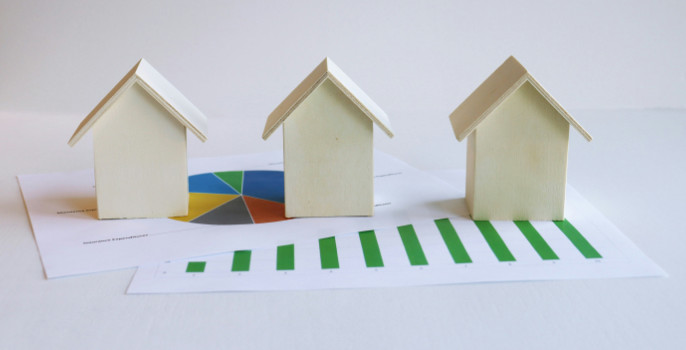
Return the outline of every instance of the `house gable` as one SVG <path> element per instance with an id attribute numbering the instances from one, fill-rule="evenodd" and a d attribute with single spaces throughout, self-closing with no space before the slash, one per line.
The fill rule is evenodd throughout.
<path id="1" fill-rule="evenodd" d="M 471 133 L 503 103 L 511 95 L 526 83 L 530 84 L 558 113 L 564 119 L 589 141 L 593 140 L 591 135 L 549 94 L 543 88 L 514 57 L 511 56 L 495 71 L 464 101 L 450 114 L 450 119 L 455 135 L 460 142 Z"/>
<path id="2" fill-rule="evenodd" d="M 336 65 L 327 57 L 284 99 L 268 117 L 265 126 L 262 137 L 266 140 L 300 105 L 310 94 L 322 84 L 327 81 L 331 82 L 335 86 L 365 115 L 384 131 L 389 137 L 393 137 L 389 119 L 384 111 Z"/>
<path id="3" fill-rule="evenodd" d="M 300 105 L 283 124 L 284 138 L 285 203 L 287 217 L 312 216 L 328 216 L 373 215 L 373 123 L 360 109 L 349 103 L 348 99 L 332 81 L 324 81 Z"/>
<path id="4" fill-rule="evenodd" d="M 141 87 L 175 119 L 182 125 L 190 130 L 203 142 L 207 140 L 207 118 L 170 83 L 145 60 L 141 59 L 115 86 L 96 106 L 80 124 L 68 142 L 70 146 L 74 146 L 82 137 L 112 106 L 118 102 L 121 95 L 135 84 Z"/>
<path id="5" fill-rule="evenodd" d="M 481 123 L 477 129 L 469 135 L 469 158 L 473 160 L 468 165 L 469 177 L 472 181 L 467 183 L 468 201 L 474 219 L 509 220 L 562 219 L 564 211 L 567 154 L 570 125 L 538 92 L 532 84 L 525 83 L 513 93 Z"/>
<path id="6" fill-rule="evenodd" d="M 186 128 L 182 125 L 139 84 L 135 84 L 123 91 L 119 97 L 121 101 L 108 108 L 98 122 L 93 127 L 94 160 L 98 209 L 98 217 L 105 218 L 165 217 L 169 216 L 186 215 L 188 208 L 188 189 L 186 151 Z"/>

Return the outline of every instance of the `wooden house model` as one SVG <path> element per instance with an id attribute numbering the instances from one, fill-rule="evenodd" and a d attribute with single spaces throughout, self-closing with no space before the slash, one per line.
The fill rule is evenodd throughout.
<path id="1" fill-rule="evenodd" d="M 207 125 L 206 117 L 172 85 L 145 60 L 141 59 L 97 105 L 80 124 L 69 141 L 70 146 L 74 146 L 89 129 L 93 129 L 95 179 L 99 219 L 183 216 L 188 214 L 189 195 L 188 190 L 186 129 L 190 129 L 200 140 L 206 141 Z"/>
<path id="2" fill-rule="evenodd" d="M 285 205 L 286 217 L 353 216 L 372 216 L 374 207 L 373 180 L 373 123 L 390 137 L 394 136 L 388 118 L 384 111 L 375 103 L 338 67 L 326 57 L 286 98 L 268 117 L 263 134 L 265 140 L 283 123 Z"/>
<path id="3" fill-rule="evenodd" d="M 510 57 L 449 115 L 454 133 L 459 141 L 468 138 L 467 147 L 466 201 L 473 219 L 478 220 L 563 220 L 564 209 L 569 131 L 570 125 L 589 141 L 591 137 L 543 88 L 514 57 Z"/>

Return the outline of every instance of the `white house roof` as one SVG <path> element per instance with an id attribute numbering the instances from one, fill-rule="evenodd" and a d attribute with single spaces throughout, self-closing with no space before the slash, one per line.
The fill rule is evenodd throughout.
<path id="1" fill-rule="evenodd" d="M 207 117 L 185 97 L 144 59 L 141 59 L 115 86 L 97 105 L 80 124 L 69 141 L 70 146 L 75 145 L 81 138 L 97 121 L 119 97 L 125 91 L 134 84 L 137 83 L 168 111 L 171 115 L 192 132 L 203 142 L 207 140 Z"/>
<path id="2" fill-rule="evenodd" d="M 284 99 L 268 117 L 262 137 L 266 140 L 305 99 L 319 86 L 328 79 L 336 86 L 368 117 L 386 133 L 389 137 L 393 137 L 390 122 L 385 112 L 335 64 L 327 57 Z"/>
<path id="3" fill-rule="evenodd" d="M 524 83 L 528 82 L 549 102 L 552 107 L 588 141 L 592 140 L 591 135 L 550 95 L 544 89 L 513 56 L 511 56 L 495 71 L 464 101 L 450 114 L 450 119 L 455 135 L 460 142 L 466 137 L 502 103 Z"/>

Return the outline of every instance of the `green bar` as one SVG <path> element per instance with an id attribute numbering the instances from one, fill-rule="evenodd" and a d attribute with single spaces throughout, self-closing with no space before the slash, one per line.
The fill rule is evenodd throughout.
<path id="1" fill-rule="evenodd" d="M 451 222 L 447 218 L 435 220 L 435 223 L 455 263 L 471 263 L 472 261 L 458 235 Z"/>
<path id="2" fill-rule="evenodd" d="M 337 269 L 340 267 L 338 258 L 336 242 L 334 237 L 329 237 L 320 239 L 319 240 L 320 257 L 321 265 L 321 269 Z"/>
<path id="3" fill-rule="evenodd" d="M 515 225 L 516 225 L 539 255 L 543 260 L 559 260 L 559 258 L 552 249 L 538 232 L 529 221 L 514 221 Z"/>
<path id="4" fill-rule="evenodd" d="M 571 223 L 566 220 L 561 221 L 553 221 L 558 227 L 568 238 L 573 244 L 582 254 L 585 258 L 589 259 L 594 258 L 602 258 L 601 254 L 587 241 L 584 237 Z"/>
<path id="5" fill-rule="evenodd" d="M 235 251 L 234 253 L 231 271 L 236 272 L 242 272 L 249 271 L 250 267 L 251 255 L 251 250 L 242 250 L 240 251 Z"/>
<path id="6" fill-rule="evenodd" d="M 193 261 L 188 263 L 186 271 L 188 273 L 200 273 L 204 272 L 206 264 L 206 262 L 202 261 Z"/>
<path id="7" fill-rule="evenodd" d="M 490 222 L 491 221 L 473 221 L 479 229 L 493 252 L 499 261 L 503 262 L 516 260 L 505 244 L 500 236 Z"/>
<path id="8" fill-rule="evenodd" d="M 365 260 L 366 266 L 370 268 L 375 267 L 383 267 L 384 265 L 380 250 L 376 236 L 374 230 L 370 230 L 368 231 L 363 231 L 359 232 L 359 236 Z"/>
<path id="9" fill-rule="evenodd" d="M 294 243 L 289 245 L 283 245 L 277 247 L 277 263 L 276 270 L 294 270 L 295 265 L 294 252 Z"/>
<path id="10" fill-rule="evenodd" d="M 402 226 L 398 226 L 398 230 L 402 241 L 407 255 L 411 265 L 413 266 L 424 265 L 428 265 L 428 262 L 426 258 L 422 248 L 415 231 L 412 225 L 406 225 Z"/>

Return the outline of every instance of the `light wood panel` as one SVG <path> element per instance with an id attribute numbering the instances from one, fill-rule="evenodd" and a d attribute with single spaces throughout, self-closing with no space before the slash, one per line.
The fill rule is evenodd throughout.
<path id="1" fill-rule="evenodd" d="M 367 216 L 373 214 L 373 184 L 372 121 L 353 104 L 349 100 L 331 81 L 325 81 L 308 96 L 284 123 L 285 204 L 287 217 L 318 216 Z"/>
<path id="2" fill-rule="evenodd" d="M 129 218 L 183 216 L 188 215 L 188 191 L 186 145 L 186 128 L 182 125 L 139 85 L 135 84 L 122 94 L 93 127 L 94 134 L 95 176 L 99 218 Z"/>
<path id="3" fill-rule="evenodd" d="M 497 108 L 487 119 L 482 122 L 470 137 L 468 145 L 468 158 L 474 161 L 468 164 L 470 173 L 467 192 L 472 194 L 469 199 L 472 216 L 475 220 L 559 220 L 564 218 L 564 205 L 569 124 L 538 92 L 531 84 L 525 83 Z"/>

